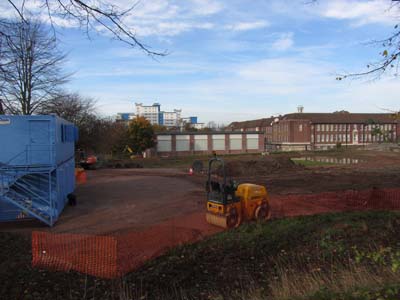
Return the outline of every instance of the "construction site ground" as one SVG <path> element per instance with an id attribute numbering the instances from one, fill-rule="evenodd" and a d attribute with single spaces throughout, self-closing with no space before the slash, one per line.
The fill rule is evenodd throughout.
<path id="1" fill-rule="evenodd" d="M 215 232 L 204 221 L 203 215 L 206 196 L 204 189 L 206 174 L 198 173 L 189 176 L 190 160 L 184 165 L 178 161 L 179 168 L 174 167 L 175 163 L 170 165 L 164 164 L 163 168 L 105 169 L 87 171 L 88 178 L 87 183 L 77 187 L 78 205 L 73 207 L 67 206 L 56 224 L 53 228 L 48 228 L 35 221 L 4 223 L 0 225 L 0 231 L 29 232 L 33 230 L 43 230 L 58 233 L 113 234 L 144 230 L 157 224 L 177 224 L 182 227 L 193 228 L 194 231 Z M 270 193 L 273 215 L 279 210 L 280 214 L 287 212 L 291 215 L 300 208 L 298 203 L 281 202 L 282 197 L 273 197 L 278 195 L 316 193 L 354 189 L 359 190 L 373 188 L 391 188 L 400 187 L 400 153 L 388 151 L 343 150 L 341 151 L 273 154 L 268 156 L 255 155 L 225 156 L 228 177 L 241 182 L 247 182 L 265 185 Z M 308 158 L 313 157 L 339 159 L 347 159 L 358 163 L 347 164 L 321 163 L 311 166 L 304 166 L 300 163 L 294 163 L 291 158 L 303 159 L 306 154 Z M 301 206 L 310 214 L 320 211 L 319 203 L 308 203 Z M 328 207 L 324 204 L 324 211 L 331 209 L 335 212 L 335 207 Z M 206 163 L 207 157 L 200 158 Z"/>
<path id="2" fill-rule="evenodd" d="M 181 243 L 193 242 L 222 230 L 205 222 L 204 213 L 206 197 L 204 189 L 206 173 L 188 174 L 193 158 L 163 160 L 160 167 L 160 159 L 154 166 L 136 169 L 101 169 L 88 171 L 88 182 L 77 187 L 76 193 L 78 197 L 77 206 L 67 206 L 54 227 L 49 228 L 35 221 L 25 221 L 0 224 L 0 237 L 8 242 L 4 256 L 14 249 L 18 252 L 17 258 L 3 263 L 4 270 L 11 270 L 13 265 L 20 265 L 30 261 L 31 249 L 26 248 L 32 231 L 108 236 L 116 236 L 129 237 L 131 243 L 124 255 L 138 257 L 137 269 L 146 261 L 158 256 L 170 248 Z M 241 182 L 249 182 L 265 185 L 270 193 L 272 216 L 280 218 L 288 216 L 304 215 L 340 211 L 344 208 L 340 200 L 326 201 L 317 198 L 301 203 L 296 198 L 286 197 L 292 194 L 315 194 L 348 190 L 363 190 L 375 188 L 400 188 L 400 153 L 391 151 L 366 151 L 354 149 L 328 152 L 288 153 L 273 154 L 266 156 L 259 155 L 224 156 L 227 165 L 228 177 Z M 24 274 L 18 271 L 23 278 L 30 278 L 30 265 Z M 69 248 L 63 243 L 61 249 L 68 249 L 67 253 L 81 250 Z M 314 164 L 303 163 L 306 159 L 318 158 Z M 331 163 L 336 161 L 354 162 L 350 164 Z M 205 163 L 208 157 L 196 157 Z M 328 163 L 320 162 L 319 158 L 324 158 Z M 27 242 L 21 241 L 21 233 Z M 83 256 L 93 254 L 81 252 Z M 292 158 L 300 159 L 295 163 Z M 60 257 L 54 257 L 58 262 Z"/>

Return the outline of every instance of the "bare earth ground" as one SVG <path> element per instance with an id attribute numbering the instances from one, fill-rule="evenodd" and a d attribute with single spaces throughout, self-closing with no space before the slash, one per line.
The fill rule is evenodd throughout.
<path id="1" fill-rule="evenodd" d="M 34 221 L 17 223 L 0 224 L 0 231 L 10 231 L 24 233 L 29 233 L 33 230 L 46 231 L 57 233 L 77 233 L 96 235 L 130 234 L 130 239 L 135 245 L 129 248 L 129 256 L 137 257 L 136 263 L 138 267 L 146 260 L 162 253 L 167 249 L 182 242 L 193 241 L 222 230 L 205 222 L 204 211 L 206 196 L 204 190 L 205 174 L 189 175 L 186 169 L 163 168 L 165 169 L 101 169 L 88 172 L 88 183 L 77 187 L 78 205 L 74 207 L 67 206 L 54 227 L 48 228 Z M 356 165 L 303 167 L 295 165 L 288 158 L 291 154 L 273 155 L 266 157 L 256 156 L 226 157 L 227 164 L 231 169 L 232 177 L 240 182 L 251 182 L 265 185 L 270 192 L 272 215 L 281 217 L 341 210 L 343 205 L 337 201 L 326 201 L 319 199 L 306 203 L 300 203 L 294 199 L 283 197 L 288 194 L 304 194 L 353 189 L 360 190 L 374 188 L 393 188 L 400 187 L 400 154 L 389 152 L 346 151 L 334 153 L 312 154 L 336 157 L 350 157 L 357 158 L 362 162 Z"/>
<path id="2" fill-rule="evenodd" d="M 89 172 L 88 183 L 79 187 L 76 192 L 80 203 L 77 207 L 68 207 L 54 229 L 57 232 L 111 233 L 133 229 L 138 230 L 178 216 L 194 212 L 200 208 L 203 200 L 202 191 L 196 184 L 181 178 L 182 174 L 174 170 L 152 170 L 148 171 L 139 169 L 111 170 L 106 169 Z"/>
<path id="3" fill-rule="evenodd" d="M 186 176 L 183 172 L 171 169 L 153 169 L 149 170 L 137 169 L 100 169 L 102 170 L 87 171 L 88 182 L 77 187 L 76 192 L 78 203 L 75 207 L 67 206 L 54 227 L 50 229 L 42 226 L 36 222 L 28 222 L 3 224 L 2 229 L 14 231 L 22 231 L 35 229 L 46 230 L 57 233 L 107 234 L 132 230 L 139 230 L 178 216 L 192 213 L 201 210 L 204 199 L 203 191 L 197 184 L 181 178 Z"/>
<path id="4" fill-rule="evenodd" d="M 88 172 L 88 183 L 77 187 L 78 204 L 75 208 L 67 206 L 54 227 L 49 229 L 36 222 L 0 224 L 0 231 L 29 231 L 37 229 L 60 233 L 111 234 L 119 232 L 138 231 L 169 220 L 177 220 L 182 216 L 193 215 L 198 223 L 203 221 L 198 215 L 204 213 L 205 194 L 204 190 L 205 174 L 188 175 L 188 170 L 169 168 L 161 169 L 101 169 Z M 286 159 L 292 154 L 273 155 L 266 157 L 256 156 L 226 157 L 228 167 L 234 168 L 231 176 L 238 181 L 262 184 L 266 186 L 272 198 L 273 210 L 282 206 L 291 211 L 299 205 L 295 203 L 278 203 L 273 199 L 275 195 L 315 193 L 353 189 L 361 190 L 374 187 L 383 188 L 400 187 L 400 153 L 389 152 L 352 150 L 343 152 L 314 153 L 313 156 L 342 157 L 359 158 L 360 164 L 337 166 L 339 165 L 307 167 L 296 166 Z M 193 222 L 193 226 L 207 226 Z M 313 210 L 310 203 L 309 211 Z M 192 227 L 191 223 L 186 226 Z"/>

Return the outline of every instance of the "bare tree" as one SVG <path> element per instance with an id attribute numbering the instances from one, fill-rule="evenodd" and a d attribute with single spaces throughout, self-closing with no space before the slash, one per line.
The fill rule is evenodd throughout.
<path id="1" fill-rule="evenodd" d="M 124 20 L 139 2 L 139 0 L 133 1 L 133 5 L 127 9 L 123 9 L 106 1 L 98 0 L 89 1 L 77 0 L 37 0 L 37 3 L 41 3 L 41 9 L 46 12 L 47 18 L 52 25 L 56 24 L 55 18 L 60 18 L 65 21 L 77 22 L 82 29 L 89 35 L 90 31 L 100 29 L 108 32 L 116 39 L 132 47 L 137 47 L 150 56 L 163 56 L 167 54 L 166 52 L 159 52 L 151 50 L 151 48 L 140 41 L 137 37 L 134 30 L 128 26 Z M 23 19 L 26 11 L 25 4 L 25 0 L 20 1 L 16 0 L 7 0 L 13 10 Z M 22 4 L 17 6 L 17 1 Z"/>
<path id="2" fill-rule="evenodd" d="M 366 70 L 359 72 L 339 74 L 336 79 L 339 80 L 350 78 L 372 77 L 372 79 L 379 79 L 383 74 L 388 73 L 397 77 L 399 75 L 400 51 L 400 32 L 399 23 L 394 26 L 395 31 L 387 38 L 383 39 L 384 40 L 373 41 L 368 44 L 379 47 L 382 49 L 379 53 L 379 57 L 377 60 L 366 65 Z"/>
<path id="3" fill-rule="evenodd" d="M 95 100 L 91 98 L 87 98 L 83 97 L 77 93 L 66 93 L 64 92 L 49 100 L 44 103 L 41 108 L 38 112 L 40 114 L 55 114 L 73 123 L 77 126 L 80 127 L 86 123 L 90 119 L 89 116 L 96 114 L 95 104 L 96 104 Z"/>
<path id="4" fill-rule="evenodd" d="M 393 31 L 387 38 L 380 40 L 373 40 L 366 45 L 382 48 L 381 49 L 378 54 L 378 59 L 370 63 L 366 64 L 366 70 L 358 72 L 348 72 L 343 74 L 339 74 L 336 78 L 338 80 L 342 80 L 348 78 L 355 78 L 355 79 L 367 77 L 374 79 L 378 79 L 385 73 L 390 73 L 396 77 L 399 75 L 400 53 L 400 22 L 394 25 Z M 398 20 L 400 16 L 400 1 L 396 0 L 392 0 L 386 9 L 387 12 L 392 11 L 396 15 Z M 319 2 L 318 0 L 308 0 L 303 2 L 306 4 L 315 4 Z"/>
<path id="5" fill-rule="evenodd" d="M 77 147 L 85 150 L 91 152 L 103 154 L 115 151 L 122 153 L 122 149 L 127 145 L 127 127 L 125 124 L 116 122 L 108 118 L 99 117 L 96 112 L 95 99 L 84 97 L 77 93 L 67 93 L 65 92 L 45 102 L 38 113 L 43 114 L 55 114 L 75 124 L 79 130 L 79 139 L 77 143 Z"/>
<path id="6" fill-rule="evenodd" d="M 20 114 L 29 115 L 35 113 L 47 101 L 55 96 L 58 92 L 61 85 L 66 82 L 68 76 L 62 72 L 61 66 L 64 61 L 66 56 L 57 49 L 56 39 L 46 31 L 40 22 L 25 19 L 21 21 L 1 23 L 1 32 L 7 33 L 0 36 L 0 96 L 5 111 L 12 114 Z"/>

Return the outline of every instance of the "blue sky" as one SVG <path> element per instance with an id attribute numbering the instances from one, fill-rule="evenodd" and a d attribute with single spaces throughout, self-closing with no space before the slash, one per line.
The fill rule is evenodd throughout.
<path id="1" fill-rule="evenodd" d="M 389 75 L 378 80 L 336 81 L 336 73 L 362 71 L 366 64 L 377 59 L 380 49 L 364 43 L 371 40 L 383 38 L 392 32 L 399 12 L 388 8 L 391 1 L 381 0 L 362 1 L 352 0 L 321 0 L 314 4 L 307 4 L 302 0 L 251 0 L 141 0 L 131 15 L 124 20 L 135 29 L 139 39 L 156 50 L 169 52 L 168 56 L 155 60 L 110 38 L 102 32 L 92 33 L 90 41 L 73 23 L 64 22 L 57 28 L 62 49 L 69 53 L 66 69 L 75 73 L 66 88 L 97 99 L 98 111 L 104 115 L 113 115 L 118 112 L 134 111 L 134 102 L 152 103 L 159 102 L 166 111 L 182 107 L 184 116 L 197 115 L 201 121 L 223 123 L 294 112 L 298 105 L 303 105 L 306 112 L 330 112 L 343 109 L 355 112 L 382 112 L 386 109 L 398 110 L 399 80 Z M 122 6 L 128 6 L 132 1 L 108 0 Z M 32 0 L 32 10 L 38 9 Z"/>

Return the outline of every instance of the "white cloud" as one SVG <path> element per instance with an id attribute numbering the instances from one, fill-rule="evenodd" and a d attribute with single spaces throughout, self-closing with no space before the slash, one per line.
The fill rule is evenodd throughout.
<path id="1" fill-rule="evenodd" d="M 272 44 L 272 48 L 275 50 L 279 51 L 283 51 L 287 50 L 292 47 L 294 43 L 293 38 L 293 34 L 294 33 L 291 32 L 287 33 L 281 34 L 279 38 Z"/>
<path id="2" fill-rule="evenodd" d="M 124 23 L 134 30 L 135 33 L 140 36 L 174 36 L 191 30 L 200 29 L 208 30 L 214 28 L 214 24 L 206 18 L 221 11 L 223 7 L 219 0 L 190 0 L 186 1 L 172 0 L 142 0 L 137 3 L 130 13 L 126 14 L 122 19 Z M 51 22 L 47 12 L 43 5 L 43 1 L 35 0 L 26 2 L 25 9 L 45 22 Z M 61 15 L 54 13 L 51 20 L 56 25 L 62 27 L 77 28 L 80 24 L 76 20 L 65 18 Z M 16 16 L 16 11 L 8 2 L 0 4 L 0 17 L 6 17 L 8 18 Z M 114 5 L 121 10 L 125 10 L 131 7 L 134 1 L 130 0 L 108 0 L 107 3 Z M 49 1 L 49 4 L 53 11 L 60 11 L 56 1 Z M 108 34 L 104 27 L 97 24 L 94 28 L 98 31 L 104 34 Z M 23 0 L 14 0 L 17 7 L 21 6 Z M 94 0 L 93 3 L 98 3 Z"/>
<path id="3" fill-rule="evenodd" d="M 319 61 L 318 62 L 311 59 L 302 59 L 298 57 L 285 56 L 285 57 L 260 60 L 253 63 L 242 66 L 237 69 L 237 74 L 240 80 L 252 86 L 250 90 L 260 93 L 264 92 L 268 95 L 292 95 L 294 100 L 297 94 L 315 94 L 320 89 L 335 83 L 334 77 L 331 75 L 335 69 L 335 66 Z"/>
<path id="4" fill-rule="evenodd" d="M 134 28 L 136 33 L 140 36 L 174 36 L 189 31 L 197 29 L 210 29 L 214 28 L 214 24 L 206 19 L 209 16 L 217 13 L 222 10 L 223 6 L 219 1 L 213 0 L 193 0 L 182 2 L 174 0 L 153 0 L 151 1 L 143 1 L 138 4 L 132 12 L 132 14 L 127 16 L 124 20 L 128 24 Z"/>
<path id="5" fill-rule="evenodd" d="M 391 7 L 392 4 L 390 0 L 333 0 L 321 2 L 320 5 L 310 8 L 313 9 L 317 8 L 320 15 L 324 17 L 329 18 L 352 21 L 352 25 L 359 26 L 373 23 L 392 24 L 398 19 L 399 11 L 398 6 Z"/>
<path id="6" fill-rule="evenodd" d="M 188 2 L 192 2 L 192 11 L 194 14 L 205 15 L 210 15 L 215 14 L 219 12 L 223 9 L 223 5 L 219 2 L 214 0 L 191 0 Z"/>
<path id="7" fill-rule="evenodd" d="M 284 56 L 279 58 L 255 60 L 250 63 L 240 63 L 215 65 L 211 74 L 221 74 L 217 77 L 197 78 L 190 76 L 182 76 L 179 81 L 154 81 L 136 82 L 133 76 L 131 83 L 122 82 L 105 84 L 95 88 L 85 85 L 83 91 L 105 103 L 111 104 L 103 107 L 104 114 L 112 114 L 118 112 L 109 99 L 121 101 L 134 98 L 149 101 L 148 99 L 159 99 L 164 106 L 182 108 L 185 115 L 197 115 L 205 122 L 213 120 L 222 123 L 228 123 L 235 120 L 248 119 L 293 112 L 299 104 L 304 105 L 307 112 L 330 112 L 343 109 L 355 112 L 379 112 L 385 109 L 399 109 L 398 98 L 400 87 L 396 80 L 386 80 L 370 83 L 344 81 L 340 82 L 335 80 L 334 72 L 341 67 L 327 62 L 315 57 L 307 58 L 301 58 L 294 56 Z M 176 70 L 183 71 L 191 68 L 194 75 L 202 66 L 207 73 L 208 66 L 204 66 L 199 61 L 199 66 L 172 66 L 165 70 L 167 76 L 172 75 Z M 132 104 L 127 103 L 125 107 L 118 107 L 119 111 L 128 111 L 133 110 Z M 118 96 L 111 91 L 118 90 Z M 138 78 L 144 77 L 138 73 Z"/>
<path id="8" fill-rule="evenodd" d="M 158 36 L 175 36 L 188 31 L 195 29 L 199 29 L 208 30 L 213 28 L 214 24 L 209 22 L 203 23 L 181 22 L 159 22 L 151 26 L 143 25 L 139 25 L 135 26 L 136 31 L 138 35 L 143 36 L 157 35 Z"/>
<path id="9" fill-rule="evenodd" d="M 226 29 L 234 31 L 245 31 L 259 29 L 267 27 L 270 25 L 269 22 L 262 20 L 258 21 L 250 22 L 241 22 L 234 24 L 225 26 Z"/>

